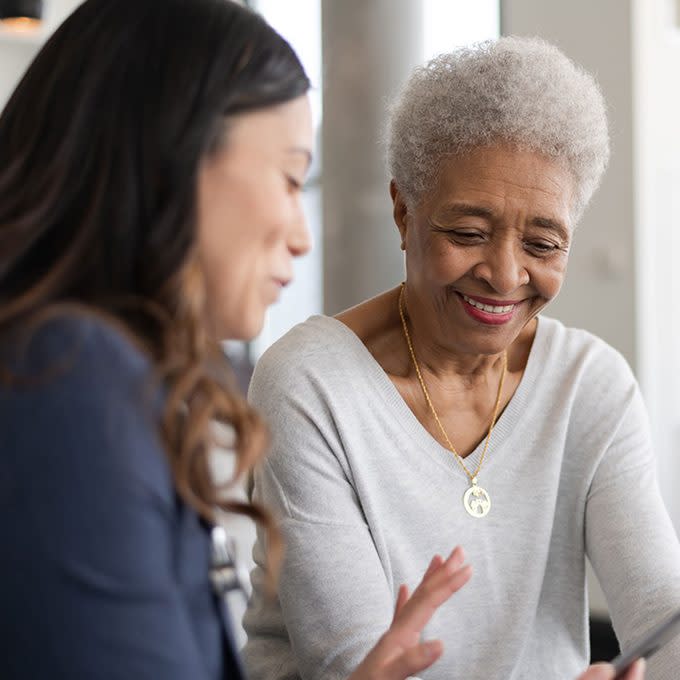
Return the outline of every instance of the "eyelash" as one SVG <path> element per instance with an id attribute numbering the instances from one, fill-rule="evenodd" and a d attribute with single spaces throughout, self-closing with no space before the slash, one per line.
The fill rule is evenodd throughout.
<path id="1" fill-rule="evenodd" d="M 545 242 L 526 243 L 525 246 L 526 248 L 533 249 L 542 254 L 549 254 L 556 251 L 561 249 L 561 246 L 553 243 Z"/>
<path id="2" fill-rule="evenodd" d="M 452 231 L 448 232 L 455 237 L 467 240 L 480 240 L 484 238 L 485 234 L 477 232 L 456 231 Z"/>
<path id="3" fill-rule="evenodd" d="M 300 181 L 293 176 L 286 175 L 286 180 L 288 184 L 290 191 L 297 194 L 306 194 L 310 186 L 307 179 Z"/>
<path id="4" fill-rule="evenodd" d="M 454 240 L 463 241 L 462 245 L 478 245 L 482 243 L 486 235 L 478 232 L 471 232 L 452 230 L 438 230 Z M 536 241 L 532 242 L 524 242 L 525 249 L 539 256 L 549 255 L 557 251 L 564 251 L 565 249 L 562 245 L 545 241 Z"/>

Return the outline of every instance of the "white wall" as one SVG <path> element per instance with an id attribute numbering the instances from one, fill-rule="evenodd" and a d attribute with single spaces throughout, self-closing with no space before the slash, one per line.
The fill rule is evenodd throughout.
<path id="1" fill-rule="evenodd" d="M 31 39 L 16 37 L 0 32 L 0 110 L 4 106 L 19 79 L 26 69 L 38 49 L 37 42 Z"/>
<path id="2" fill-rule="evenodd" d="M 680 3 L 669 0 L 636 0 L 633 4 L 634 48 L 633 61 L 634 80 L 636 217 L 638 287 L 638 373 L 650 411 L 654 438 L 657 447 L 662 491 L 677 528 L 680 527 L 680 498 L 674 492 L 680 482 L 680 309 L 680 268 L 677 263 L 680 250 Z"/>

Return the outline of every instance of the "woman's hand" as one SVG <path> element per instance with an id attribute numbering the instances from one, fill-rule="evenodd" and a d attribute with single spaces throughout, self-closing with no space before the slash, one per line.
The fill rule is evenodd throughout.
<path id="1" fill-rule="evenodd" d="M 463 549 L 457 546 L 446 560 L 436 555 L 432 560 L 419 585 L 410 597 L 407 586 L 402 585 L 399 590 L 393 621 L 390 627 L 348 680 L 403 680 L 431 666 L 442 654 L 443 646 L 440 640 L 420 641 L 422 630 L 439 606 L 465 585 L 471 576 L 471 567 L 463 564 L 464 556 Z M 586 670 L 577 680 L 614 680 L 614 670 L 610 664 L 595 664 Z M 620 680 L 644 680 L 644 660 L 639 660 Z"/>
<path id="2" fill-rule="evenodd" d="M 609 664 L 597 664 L 588 668 L 586 672 L 577 679 L 579 680 L 614 680 L 615 676 L 613 667 Z M 642 658 L 632 666 L 628 671 L 620 680 L 643 680 L 645 676 L 645 663 Z"/>
<path id="3" fill-rule="evenodd" d="M 402 585 L 399 590 L 394 616 L 391 626 L 348 680 L 403 680 L 431 666 L 442 654 L 443 646 L 440 640 L 421 642 L 420 636 L 424 627 L 437 609 L 442 604 L 467 583 L 472 573 L 471 567 L 464 564 L 463 548 L 457 547 L 445 561 L 439 555 L 433 558 L 418 587 L 410 597 L 407 587 Z M 596 676 L 584 680 L 600 680 Z"/>

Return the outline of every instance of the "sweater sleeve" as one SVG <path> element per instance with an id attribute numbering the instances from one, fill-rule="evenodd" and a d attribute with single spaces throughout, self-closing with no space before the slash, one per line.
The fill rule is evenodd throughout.
<path id="1" fill-rule="evenodd" d="M 29 387 L 0 392 L 0 437 L 4 474 L 0 474 L 0 545 L 4 546 L 0 569 L 0 662 L 2 678 L 99 678 L 107 680 L 179 680 L 212 678 L 190 622 L 176 575 L 176 532 L 181 520 L 165 457 L 157 435 L 149 397 L 149 369 L 144 359 L 118 333 L 89 324 L 65 335 L 76 342 L 56 369 Z M 52 329 L 46 343 L 48 359 L 54 346 L 63 344 L 64 335 Z"/>
<path id="2" fill-rule="evenodd" d="M 254 592 L 244 623 L 248 636 L 244 657 L 251 680 L 282 680 L 287 677 L 307 680 L 345 680 L 389 626 L 394 605 L 392 588 L 368 527 L 351 480 L 351 472 L 343 455 L 340 437 L 329 414 L 325 411 L 323 394 L 317 394 L 313 378 L 298 380 L 276 361 L 271 361 L 265 356 L 255 373 L 250 392 L 251 401 L 267 415 L 273 434 L 273 449 L 254 477 L 254 499 L 276 512 L 286 547 L 276 602 L 269 601 L 262 589 L 262 562 L 265 549 L 263 535 L 259 534 L 254 553 L 257 566 L 252 576 Z"/>
<path id="3" fill-rule="evenodd" d="M 646 414 L 638 387 L 632 384 L 616 430 L 592 480 L 586 507 L 586 540 L 587 552 L 606 596 L 617 636 L 624 650 L 680 607 L 680 549 L 676 534 L 660 495 Z M 680 638 L 676 638 L 650 659 L 647 676 L 648 680 L 676 680 L 680 666 Z"/>

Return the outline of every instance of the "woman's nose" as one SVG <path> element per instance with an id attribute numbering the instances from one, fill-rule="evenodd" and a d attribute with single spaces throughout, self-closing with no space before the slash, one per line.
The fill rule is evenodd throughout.
<path id="1" fill-rule="evenodd" d="M 294 220 L 288 233 L 287 246 L 290 252 L 295 258 L 306 254 L 312 248 L 312 237 L 308 227 L 306 218 L 301 211 L 299 217 Z"/>
<path id="2" fill-rule="evenodd" d="M 496 292 L 501 295 L 509 295 L 522 286 L 528 284 L 530 279 L 525 261 L 526 254 L 522 247 L 508 239 L 494 243 L 488 245 L 480 262 L 474 267 L 473 272 L 476 277 L 485 281 Z"/>

